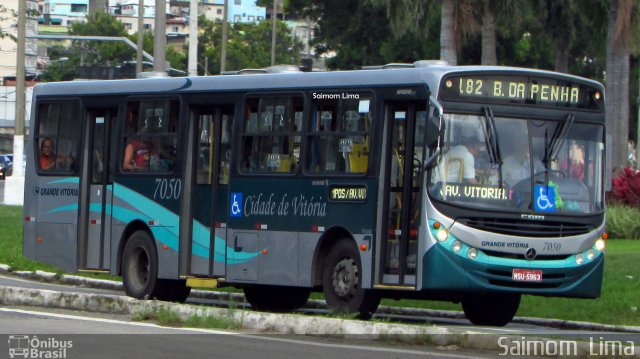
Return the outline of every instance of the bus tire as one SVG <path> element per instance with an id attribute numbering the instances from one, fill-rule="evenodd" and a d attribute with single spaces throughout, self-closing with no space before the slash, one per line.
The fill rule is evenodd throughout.
<path id="1" fill-rule="evenodd" d="M 186 285 L 186 280 L 176 280 L 160 279 L 159 278 L 155 297 L 160 300 L 174 302 L 185 302 L 189 295 L 191 290 L 191 288 Z"/>
<path id="2" fill-rule="evenodd" d="M 160 284 L 158 277 L 158 262 L 156 249 L 148 232 L 142 230 L 138 230 L 131 235 L 123 250 L 122 272 L 124 289 L 127 295 L 138 299 L 151 299 L 157 297 L 166 288 Z"/>
<path id="3" fill-rule="evenodd" d="M 500 327 L 510 323 L 517 311 L 520 303 L 521 298 L 521 294 L 499 293 L 484 293 L 465 296 L 462 300 L 462 305 L 465 315 L 469 321 L 476 325 L 491 326 L 496 326 Z"/>
<path id="4" fill-rule="evenodd" d="M 254 309 L 259 311 L 282 312 L 291 312 L 304 306 L 308 300 L 311 290 L 307 288 L 281 286 L 256 285 L 250 286 L 244 288 L 245 297 L 247 301 Z"/>
<path id="5" fill-rule="evenodd" d="M 334 312 L 344 314 L 356 313 L 360 319 L 369 319 L 380 303 L 381 297 L 375 291 L 362 289 L 362 267 L 359 253 L 352 241 L 344 239 L 335 243 L 328 253 L 323 270 L 322 281 L 325 298 L 328 308 Z"/>

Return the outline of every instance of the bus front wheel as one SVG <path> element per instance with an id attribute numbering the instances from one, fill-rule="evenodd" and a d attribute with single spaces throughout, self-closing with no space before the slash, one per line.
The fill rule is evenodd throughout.
<path id="1" fill-rule="evenodd" d="M 322 277 L 323 289 L 327 306 L 333 311 L 339 313 L 357 313 L 361 319 L 369 319 L 380 303 L 380 296 L 372 290 L 366 290 L 362 288 L 362 267 L 359 253 L 354 244 L 348 240 L 341 240 L 334 245 L 329 252 L 326 259 Z"/>
<path id="2" fill-rule="evenodd" d="M 465 315 L 469 321 L 476 325 L 491 326 L 504 326 L 512 320 L 518 309 L 521 298 L 521 294 L 497 293 L 485 293 L 483 294 L 475 294 L 465 296 L 462 301 L 462 305 Z"/>

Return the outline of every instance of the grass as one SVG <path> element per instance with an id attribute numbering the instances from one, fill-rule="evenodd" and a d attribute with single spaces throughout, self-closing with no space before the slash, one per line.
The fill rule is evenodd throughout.
<path id="1" fill-rule="evenodd" d="M 604 277 L 601 297 L 597 299 L 548 298 L 532 296 L 524 296 L 517 316 L 524 316 L 595 322 L 608 324 L 640 326 L 640 264 L 640 240 L 619 240 L 607 240 Z M 22 256 L 22 207 L 0 205 L 0 263 L 7 264 L 17 270 L 40 270 L 61 273 L 60 269 L 29 260 Z M 386 305 L 461 311 L 460 304 L 444 302 L 405 300 L 398 301 L 385 299 L 382 304 Z M 215 323 L 219 318 L 188 318 L 187 323 L 217 327 Z M 81 275 L 119 280 L 118 277 L 83 273 Z M 311 298 L 321 299 L 322 295 L 314 293 Z M 228 328 L 229 323 L 222 323 L 223 327 Z M 165 318 L 161 320 L 172 321 Z"/>
<path id="2" fill-rule="evenodd" d="M 523 296 L 517 316 L 561 319 L 565 320 L 593 322 L 606 324 L 640 326 L 640 265 L 640 241 L 634 240 L 607 240 L 604 275 L 601 296 L 596 299 L 552 298 L 533 296 Z M 386 305 L 432 309 L 462 311 L 460 304 L 446 302 L 411 300 L 403 300 L 397 301 L 385 299 L 381 304 Z"/>
<path id="3" fill-rule="evenodd" d="M 145 311 L 141 311 L 134 314 L 133 319 L 136 321 L 152 321 L 164 326 L 179 327 L 201 328 L 210 329 L 232 329 L 237 330 L 242 328 L 241 324 L 229 316 L 216 317 L 214 316 L 204 316 L 192 315 L 185 320 L 176 312 L 166 309 L 158 309 L 160 310 Z"/>

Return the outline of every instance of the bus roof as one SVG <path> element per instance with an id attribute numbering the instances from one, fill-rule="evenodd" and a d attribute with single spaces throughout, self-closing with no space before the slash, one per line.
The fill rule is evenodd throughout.
<path id="1" fill-rule="evenodd" d="M 419 67 L 404 67 L 396 66 L 380 69 L 355 70 L 349 71 L 268 73 L 263 74 L 159 78 L 116 80 L 101 80 L 61 82 L 39 84 L 35 86 L 34 95 L 39 96 L 92 95 L 123 94 L 123 87 L 128 94 L 177 93 L 223 91 L 250 91 L 255 92 L 278 89 L 285 90 L 300 90 L 316 88 L 368 87 L 391 86 L 401 86 L 425 84 L 435 93 L 442 77 L 447 74 L 455 72 L 500 72 L 526 74 L 536 76 L 561 78 L 604 89 L 599 82 L 572 75 L 543 70 L 512 67 L 492 66 L 451 66 L 438 64 Z"/>

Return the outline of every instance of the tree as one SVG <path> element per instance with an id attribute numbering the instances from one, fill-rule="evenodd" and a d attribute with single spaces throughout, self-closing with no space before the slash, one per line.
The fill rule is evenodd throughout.
<path id="1" fill-rule="evenodd" d="M 632 35 L 637 24 L 633 23 L 632 15 L 638 7 L 634 0 L 610 0 L 608 16 L 607 54 L 606 77 L 607 90 L 606 101 L 607 133 L 611 146 L 611 164 L 613 169 L 620 169 L 626 166 L 627 160 L 627 142 L 629 135 L 629 86 L 631 41 Z"/>
<path id="2" fill-rule="evenodd" d="M 95 41 L 83 42 L 76 42 L 73 47 L 83 47 L 86 49 L 81 52 L 82 64 L 103 65 L 107 65 L 113 63 L 119 63 L 123 61 L 131 59 L 131 55 L 135 55 L 130 47 L 125 44 L 116 42 L 112 43 Z M 102 36 L 123 37 L 127 36 L 127 32 L 123 24 L 114 17 L 104 12 L 98 12 L 87 16 L 86 22 L 78 23 L 73 23 L 69 31 L 69 35 L 92 36 Z"/>
<path id="3" fill-rule="evenodd" d="M 271 21 L 262 21 L 256 24 L 250 23 L 236 23 L 229 26 L 228 35 L 226 69 L 231 70 L 238 70 L 246 68 L 260 68 L 269 67 L 271 60 Z M 200 56 L 206 59 L 206 64 L 202 63 L 198 73 L 203 73 L 206 66 L 208 74 L 219 73 L 220 69 L 220 59 L 222 26 L 220 22 L 212 22 L 200 16 L 199 21 L 201 32 L 198 43 Z M 290 31 L 284 22 L 277 20 L 276 64 L 299 64 L 302 45 L 291 36 Z"/>

